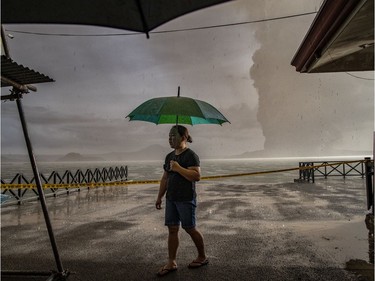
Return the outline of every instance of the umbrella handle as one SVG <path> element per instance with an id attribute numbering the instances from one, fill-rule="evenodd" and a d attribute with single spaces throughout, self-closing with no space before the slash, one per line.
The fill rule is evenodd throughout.
<path id="1" fill-rule="evenodd" d="M 178 93 L 177 97 L 180 97 L 180 86 L 178 86 Z M 176 115 L 176 127 L 178 124 L 178 115 Z"/>

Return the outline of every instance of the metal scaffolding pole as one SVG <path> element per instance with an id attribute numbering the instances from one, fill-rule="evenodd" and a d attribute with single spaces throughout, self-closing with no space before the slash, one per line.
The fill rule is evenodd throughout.
<path id="1" fill-rule="evenodd" d="M 24 136 L 30 161 L 33 172 L 34 177 L 38 192 L 39 197 L 41 204 L 50 241 L 55 259 L 58 272 L 55 274 L 57 279 L 51 279 L 54 280 L 64 280 L 69 274 L 64 271 L 62 263 L 59 254 L 53 230 L 49 215 L 48 209 L 46 203 L 45 197 L 36 161 L 33 150 L 32 145 L 28 132 L 27 125 L 25 117 L 21 100 L 22 96 L 22 93 L 16 93 L 16 101 L 20 119 L 22 126 Z"/>

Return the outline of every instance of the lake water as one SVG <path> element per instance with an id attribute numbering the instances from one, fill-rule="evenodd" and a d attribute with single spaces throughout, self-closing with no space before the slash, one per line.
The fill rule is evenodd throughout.
<path id="1" fill-rule="evenodd" d="M 317 162 L 324 161 L 362 160 L 364 157 L 351 158 L 347 157 L 343 158 L 338 157 L 332 158 L 320 158 L 315 159 L 309 158 L 258 159 L 241 159 L 209 160 L 201 159 L 201 171 L 203 177 L 221 175 L 249 173 L 278 170 L 283 169 L 298 168 L 299 162 L 313 161 Z M 39 172 L 47 176 L 54 171 L 58 172 L 61 176 L 67 170 L 74 172 L 79 169 L 84 172 L 90 168 L 93 172 L 96 168 L 100 169 L 113 167 L 128 166 L 128 180 L 159 180 L 163 172 L 163 161 L 150 161 L 104 162 L 42 162 L 38 163 Z M 239 182 L 244 181 L 248 184 L 264 184 L 293 182 L 295 178 L 299 178 L 299 170 L 281 172 L 250 176 L 240 177 L 232 177 L 221 180 Z M 27 179 L 31 179 L 33 176 L 30 163 L 14 162 L 3 162 L 1 165 L 1 178 L 6 182 L 10 182 L 17 173 L 22 173 Z"/>

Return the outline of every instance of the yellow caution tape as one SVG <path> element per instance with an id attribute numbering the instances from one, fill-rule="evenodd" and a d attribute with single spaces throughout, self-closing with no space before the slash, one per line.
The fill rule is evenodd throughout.
<path id="1" fill-rule="evenodd" d="M 122 186 L 144 184 L 159 184 L 161 180 L 142 180 L 140 181 L 127 181 L 105 182 L 77 183 L 73 183 L 65 184 L 67 183 L 56 184 L 52 184 L 46 183 L 42 185 L 44 189 L 73 188 L 91 188 L 109 186 Z M 355 161 L 350 161 L 331 163 L 324 164 L 312 166 L 308 166 L 275 170 L 264 171 L 245 173 L 233 174 L 221 175 L 209 176 L 201 177 L 201 180 L 208 180 L 224 178 L 246 176 L 252 176 L 266 174 L 285 172 L 289 171 L 298 170 L 307 170 L 314 169 L 322 167 L 339 165 L 342 164 L 359 163 L 369 161 L 367 160 L 359 160 Z M 19 184 L 1 183 L 1 189 L 35 189 L 37 184 Z M 369 160 L 372 162 L 374 160 Z"/>

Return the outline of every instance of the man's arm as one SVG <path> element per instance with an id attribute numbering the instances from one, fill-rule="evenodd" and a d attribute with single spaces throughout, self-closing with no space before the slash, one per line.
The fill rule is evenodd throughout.
<path id="1" fill-rule="evenodd" d="M 167 172 L 164 171 L 163 175 L 160 182 L 159 190 L 157 199 L 155 205 L 157 207 L 155 208 L 160 210 L 161 209 L 162 199 L 164 196 L 167 190 L 167 176 L 168 178 Z"/>
<path id="2" fill-rule="evenodd" d="M 199 181 L 201 177 L 200 168 L 199 166 L 195 166 L 186 168 L 181 167 L 178 162 L 172 160 L 170 163 L 171 170 L 178 173 L 185 178 L 190 181 Z"/>

